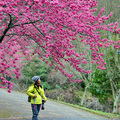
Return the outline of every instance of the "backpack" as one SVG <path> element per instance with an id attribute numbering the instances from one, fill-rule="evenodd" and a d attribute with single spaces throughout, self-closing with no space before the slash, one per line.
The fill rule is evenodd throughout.
<path id="1" fill-rule="evenodd" d="M 28 96 L 28 102 L 31 102 L 31 96 Z"/>

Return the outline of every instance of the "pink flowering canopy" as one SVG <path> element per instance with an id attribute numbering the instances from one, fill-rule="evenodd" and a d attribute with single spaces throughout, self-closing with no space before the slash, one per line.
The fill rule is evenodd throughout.
<path id="1" fill-rule="evenodd" d="M 105 62 L 102 57 L 105 55 L 99 52 L 99 47 L 104 48 L 109 47 L 109 45 L 113 45 L 117 50 L 120 46 L 120 41 L 111 41 L 106 38 L 102 39 L 99 32 L 101 30 L 112 32 L 116 32 L 118 35 L 120 31 L 118 27 L 118 23 L 112 23 L 108 25 L 102 24 L 112 16 L 112 12 L 107 16 L 101 16 L 104 11 L 104 7 L 96 17 L 93 13 L 98 9 L 94 8 L 97 6 L 97 1 L 93 0 L 2 0 L 0 3 L 0 62 L 0 73 L 3 74 L 5 73 L 6 75 L 11 76 L 12 74 L 16 74 L 16 78 L 19 78 L 20 74 L 20 67 L 23 65 L 22 60 L 31 59 L 31 54 L 38 54 L 41 59 L 51 66 L 54 64 L 56 65 L 56 69 L 58 69 L 65 75 L 69 78 L 70 82 L 80 82 L 81 80 L 70 81 L 72 76 L 64 71 L 65 66 L 62 64 L 61 59 L 65 60 L 65 61 L 70 63 L 76 70 L 83 73 L 88 73 L 92 72 L 89 70 L 85 70 L 79 66 L 82 64 L 87 64 L 85 57 L 84 58 L 85 53 L 77 53 L 75 50 L 76 46 L 71 43 L 79 38 L 79 42 L 87 44 L 92 52 L 92 61 L 88 63 L 93 63 L 97 64 L 97 68 L 104 69 Z M 2 82 L 0 83 L 0 87 L 2 87 L 3 83 L 7 83 L 9 82 L 2 77 Z M 46 61 L 50 56 L 53 60 L 52 62 Z M 9 92 L 12 88 L 12 82 L 11 85 Z"/>

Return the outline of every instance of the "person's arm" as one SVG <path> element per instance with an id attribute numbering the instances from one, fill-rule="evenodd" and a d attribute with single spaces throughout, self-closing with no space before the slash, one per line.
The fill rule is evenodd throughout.
<path id="1" fill-rule="evenodd" d="M 30 86 L 27 92 L 27 96 L 28 95 L 32 97 L 37 97 L 34 93 L 33 95 L 34 87 L 35 86 Z"/>
<path id="2" fill-rule="evenodd" d="M 44 93 L 44 91 L 43 86 L 40 93 L 42 97 L 44 100 L 45 103 L 47 99 Z"/>

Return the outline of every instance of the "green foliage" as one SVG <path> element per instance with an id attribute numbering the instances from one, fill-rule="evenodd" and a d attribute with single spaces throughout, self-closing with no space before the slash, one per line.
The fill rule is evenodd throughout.
<path id="1" fill-rule="evenodd" d="M 46 82 L 41 82 L 41 83 L 45 91 L 46 89 L 49 90 L 51 89 L 51 85 Z"/>
<path id="2" fill-rule="evenodd" d="M 105 103 L 108 99 L 112 93 L 111 92 L 109 79 L 107 75 L 107 71 L 105 69 L 104 71 L 100 70 L 97 69 L 95 73 L 94 74 L 94 79 L 92 85 L 90 87 L 90 89 L 89 89 L 92 94 L 93 95 L 97 97 L 101 103 Z"/>
<path id="3" fill-rule="evenodd" d="M 45 81 L 43 82 L 47 81 L 47 74 L 48 70 L 47 69 L 44 65 L 44 63 L 43 63 L 38 59 L 40 58 L 34 57 L 33 58 L 30 62 L 28 61 L 25 62 L 27 63 L 23 66 L 22 71 L 22 72 L 26 77 L 31 78 L 36 75 L 40 76 L 41 80 Z"/>
<path id="4" fill-rule="evenodd" d="M 26 65 L 25 63 L 22 69 L 22 74 L 24 75 L 24 79 L 26 79 L 26 83 L 28 86 L 32 83 L 31 79 L 32 77 L 37 75 L 41 77 L 40 78 L 45 89 L 51 89 L 51 86 L 46 82 L 48 78 L 47 76 L 50 71 L 50 68 L 47 68 L 47 67 L 44 62 L 41 61 L 38 57 L 34 56 L 31 61 L 26 61 Z"/>
<path id="5" fill-rule="evenodd" d="M 47 79 L 47 74 L 41 74 L 40 79 L 41 77 L 41 81 L 46 82 L 48 78 Z"/>
<path id="6" fill-rule="evenodd" d="M 56 85 L 56 89 L 59 89 L 61 87 L 58 85 Z"/>
<path id="7" fill-rule="evenodd" d="M 61 93 L 57 98 L 57 101 L 64 101 L 64 98 Z"/>
<path id="8" fill-rule="evenodd" d="M 82 97 L 84 93 L 83 91 L 76 91 L 75 93 L 75 97 L 74 95 L 73 99 L 76 103 L 80 103 Z"/>

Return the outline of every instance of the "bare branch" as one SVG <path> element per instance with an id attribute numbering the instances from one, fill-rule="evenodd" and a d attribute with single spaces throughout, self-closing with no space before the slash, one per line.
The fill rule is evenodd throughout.
<path id="1" fill-rule="evenodd" d="M 41 31 L 41 30 L 37 28 L 33 22 L 32 22 L 30 18 L 29 19 L 35 28 L 45 37 L 44 33 L 42 32 Z"/>
<path id="2" fill-rule="evenodd" d="M 12 25 L 9 27 L 11 28 L 22 25 L 28 24 L 32 24 L 38 22 L 40 20 L 35 20 L 37 21 L 26 22 L 22 24 Z"/>
<path id="3" fill-rule="evenodd" d="M 2 42 L 6 34 L 10 28 L 10 27 L 12 23 L 12 17 L 9 13 L 10 21 L 7 28 L 3 31 L 3 34 L 0 38 L 0 44 Z"/>

